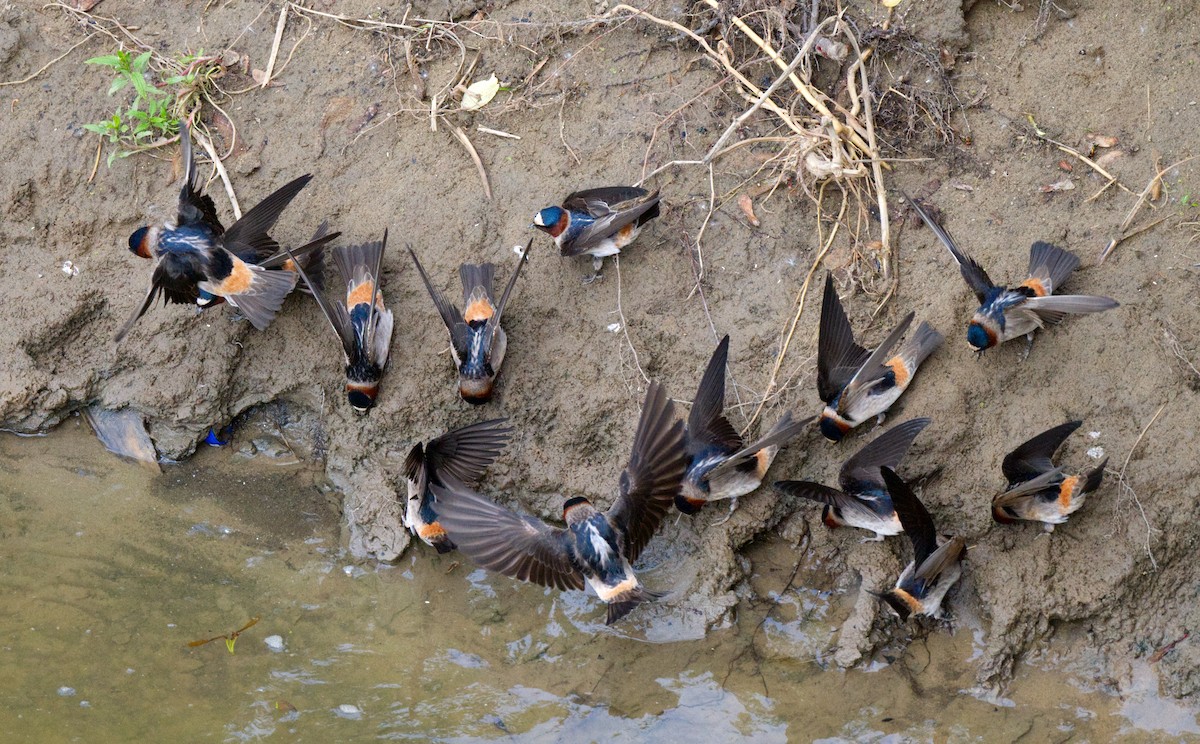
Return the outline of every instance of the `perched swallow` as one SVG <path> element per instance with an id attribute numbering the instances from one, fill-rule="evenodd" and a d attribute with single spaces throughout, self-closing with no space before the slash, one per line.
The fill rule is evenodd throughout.
<path id="1" fill-rule="evenodd" d="M 1082 421 L 1072 421 L 1052 428 L 1023 443 L 1004 458 L 1002 469 L 1009 484 L 1006 490 L 992 499 L 992 515 L 996 522 L 1010 524 L 1020 520 L 1045 522 L 1047 531 L 1053 531 L 1055 525 L 1064 523 L 1068 517 L 1082 507 L 1086 497 L 1101 485 L 1107 458 L 1087 474 L 1064 475 L 1062 467 L 1053 466 L 1052 457 L 1068 436 L 1081 426 Z"/>
<path id="2" fill-rule="evenodd" d="M 914 312 L 908 313 L 886 339 L 871 353 L 855 342 L 851 327 L 836 291 L 831 274 L 827 272 L 819 326 L 817 383 L 819 395 L 826 404 L 820 418 L 820 430 L 827 439 L 839 442 L 848 431 L 873 417 L 882 417 L 910 384 L 920 365 L 943 341 L 943 336 L 923 321 L 913 336 L 890 359 L 888 354 L 904 334 L 914 317 Z"/>
<path id="3" fill-rule="evenodd" d="M 383 374 L 387 364 L 393 328 L 393 312 L 386 308 L 379 284 L 382 280 L 381 265 L 388 234 L 385 228 L 382 240 L 334 249 L 334 260 L 347 288 L 344 302 L 331 303 L 314 286 L 300 262 L 288 252 L 293 262 L 342 344 L 347 376 L 346 390 L 350 404 L 359 412 L 365 412 L 374 406 Z"/>
<path id="4" fill-rule="evenodd" d="M 411 246 L 407 249 L 450 335 L 452 355 L 459 375 L 459 391 L 462 398 L 469 403 L 478 405 L 489 402 L 493 394 L 495 381 L 500 372 L 506 352 L 507 340 L 505 332 L 501 326 L 501 317 L 532 243 L 532 238 L 527 244 L 497 304 L 494 300 L 493 286 L 495 267 L 492 263 L 461 265 L 459 271 L 463 289 L 463 310 L 452 304 L 433 286 Z"/>
<path id="5" fill-rule="evenodd" d="M 429 488 L 430 483 L 443 484 L 442 474 L 464 484 L 474 484 L 507 444 L 512 428 L 504 426 L 508 419 L 500 418 L 463 427 L 435 438 L 426 445 L 419 443 L 412 448 L 405 462 L 407 482 L 407 498 L 404 524 L 411 532 L 440 553 L 452 551 L 456 547 L 438 521 L 433 493 Z"/>
<path id="6" fill-rule="evenodd" d="M 1027 336 L 1026 355 L 1032 344 L 1034 331 L 1048 324 L 1059 324 L 1067 315 L 1097 313 L 1118 307 L 1119 303 L 1108 297 L 1084 295 L 1052 295 L 1079 265 L 1080 261 L 1076 255 L 1046 242 L 1034 242 L 1030 248 L 1029 277 L 1015 288 L 993 284 L 984 269 L 966 253 L 959 249 L 947 231 L 927 214 L 916 201 L 904 194 L 906 200 L 949 251 L 959 266 L 961 275 L 975 294 L 980 304 L 968 326 L 967 339 L 972 348 L 980 352 L 1020 336 Z"/>
<path id="7" fill-rule="evenodd" d="M 659 216 L 659 191 L 649 192 L 643 188 L 618 186 L 591 189 L 575 192 L 566 197 L 561 206 L 546 207 L 535 215 L 533 225 L 551 235 L 563 256 L 593 255 L 593 270 L 599 273 L 604 257 L 615 255 L 632 242 L 646 223 Z"/>
<path id="8" fill-rule="evenodd" d="M 914 559 L 903 571 L 894 588 L 878 595 L 904 621 L 912 615 L 939 616 L 943 599 L 950 588 L 961 576 L 961 563 L 966 553 L 965 538 L 955 537 L 943 540 L 940 545 L 932 517 L 908 486 L 894 471 L 885 466 L 880 471 L 904 531 L 909 537 L 913 547 Z"/>
<path id="9" fill-rule="evenodd" d="M 798 422 L 788 413 L 764 436 L 749 446 L 745 445 L 741 436 L 724 415 L 725 376 L 728 359 L 729 336 L 725 335 L 717 346 L 704 373 L 687 421 L 687 446 L 689 463 L 680 493 L 675 496 L 675 506 L 685 514 L 696 514 L 707 502 L 731 498 L 730 513 L 736 508 L 738 498 L 752 492 L 759 487 L 780 447 L 792 439 L 813 421 L 814 416 Z"/>
<path id="10" fill-rule="evenodd" d="M 291 272 L 270 271 L 249 261 L 241 256 L 270 256 L 279 252 L 279 245 L 268 234 L 285 208 L 312 178 L 305 175 L 285 185 L 262 201 L 226 230 L 217 216 L 212 198 L 199 191 L 189 129 L 185 121 L 180 127 L 185 176 L 180 195 L 176 219 L 162 226 L 144 226 L 132 233 L 129 239 L 130 250 L 139 256 L 156 259 L 151 286 L 141 306 L 119 331 L 115 339 L 118 343 L 161 294 L 168 303 L 195 303 L 202 292 L 227 299 L 259 330 L 265 329 L 297 282 L 297 275 Z"/>
<path id="11" fill-rule="evenodd" d="M 432 484 L 440 521 L 460 550 L 485 567 L 505 575 L 562 590 L 592 587 L 601 600 L 609 604 L 606 622 L 611 625 L 641 603 L 661 596 L 643 588 L 631 567 L 659 527 L 679 489 L 687 462 L 683 425 L 676 417 L 673 404 L 659 385 L 652 382 L 647 393 L 629 461 L 620 477 L 620 494 L 607 512 L 601 512 L 585 497 L 572 497 L 562 505 L 566 528 L 553 527 L 531 517 L 519 515 L 456 483 Z"/>
<path id="12" fill-rule="evenodd" d="M 808 499 L 823 504 L 822 519 L 828 527 L 852 526 L 874 532 L 875 536 L 863 541 L 881 541 L 886 536 L 899 535 L 903 530 L 880 470 L 882 466 L 896 470 L 915 438 L 930 422 L 930 418 L 916 418 L 895 426 L 863 447 L 843 464 L 839 474 L 839 490 L 810 481 L 779 481 L 773 486 L 784 494 Z"/>

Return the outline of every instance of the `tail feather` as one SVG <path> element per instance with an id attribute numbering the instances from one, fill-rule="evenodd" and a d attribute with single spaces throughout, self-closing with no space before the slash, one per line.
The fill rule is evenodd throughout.
<path id="1" fill-rule="evenodd" d="M 268 271 L 256 266 L 249 266 L 254 273 L 252 284 L 246 293 L 226 296 L 227 301 L 236 306 L 257 330 L 263 331 L 277 315 L 285 299 L 295 286 L 299 275 L 289 271 Z"/>
<path id="2" fill-rule="evenodd" d="M 1086 494 L 1091 493 L 1097 490 L 1101 484 L 1108 459 L 1106 457 L 1100 464 L 1087 475 L 1081 492 Z"/>
<path id="3" fill-rule="evenodd" d="M 471 303 L 476 288 L 482 288 L 488 300 L 494 304 L 494 281 L 495 265 L 491 263 L 481 264 L 462 264 L 459 270 L 460 278 L 463 286 L 464 308 Z"/>
<path id="4" fill-rule="evenodd" d="M 926 322 L 922 322 L 912 337 L 907 340 L 898 353 L 910 370 L 914 370 L 935 350 L 944 342 L 944 336 Z"/>
<path id="5" fill-rule="evenodd" d="M 639 585 L 633 589 L 623 593 L 614 598 L 608 605 L 606 621 L 606 625 L 611 625 L 625 616 L 640 604 L 645 602 L 654 601 L 662 597 L 663 593 L 652 592 Z"/>
<path id="6" fill-rule="evenodd" d="M 343 278 L 348 284 L 352 282 L 357 285 L 369 280 L 373 282 L 380 282 L 380 277 L 372 275 L 381 262 L 384 245 L 382 241 L 373 241 L 368 243 L 346 246 L 339 246 L 333 253 L 335 262 Z"/>
<path id="7" fill-rule="evenodd" d="M 325 244 L 321 243 L 305 257 L 299 258 L 308 278 L 308 282 L 304 282 L 301 291 L 308 294 L 312 294 L 309 284 L 317 291 L 325 291 Z M 329 226 L 327 221 L 323 221 L 318 227 L 309 244 L 323 239 L 329 232 Z"/>
<path id="8" fill-rule="evenodd" d="M 1029 268 L 1029 276 L 1045 284 L 1046 294 L 1048 295 L 1059 289 L 1069 276 L 1080 265 L 1080 260 L 1075 254 L 1046 242 L 1038 241 L 1031 246 Z"/>

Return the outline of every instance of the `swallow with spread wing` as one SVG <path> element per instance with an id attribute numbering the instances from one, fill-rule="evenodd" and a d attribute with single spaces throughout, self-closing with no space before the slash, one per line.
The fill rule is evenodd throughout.
<path id="1" fill-rule="evenodd" d="M 475 484 L 507 444 L 513 428 L 506 426 L 507 419 L 499 418 L 459 428 L 431 440 L 427 444 L 417 443 L 406 458 L 407 498 L 403 523 L 411 532 L 440 553 L 452 551 L 456 547 L 438 520 L 431 484 L 444 485 L 443 475 L 463 484 Z"/>
<path id="2" fill-rule="evenodd" d="M 959 248 L 946 230 L 940 225 L 912 198 L 904 194 L 904 199 L 917 213 L 951 254 L 959 266 L 961 275 L 978 299 L 980 306 L 974 313 L 967 330 L 967 339 L 970 346 L 979 353 L 1022 335 L 1027 339 L 1026 356 L 1032 344 L 1034 331 L 1047 325 L 1057 325 L 1068 315 L 1097 313 L 1118 307 L 1119 303 L 1111 298 L 1087 295 L 1052 295 L 1079 265 L 1080 261 L 1075 254 L 1048 243 L 1040 241 L 1033 243 L 1030 250 L 1028 278 L 1014 287 L 993 284 L 986 272 L 972 257 Z"/>
<path id="3" fill-rule="evenodd" d="M 962 536 L 939 540 L 931 515 L 905 482 L 891 469 L 885 466 L 881 470 L 882 477 L 890 495 L 900 522 L 913 547 L 914 559 L 905 567 L 894 588 L 878 595 L 903 621 L 914 615 L 940 616 L 942 604 L 946 594 L 962 574 L 961 564 L 966 554 L 966 542 Z"/>
<path id="4" fill-rule="evenodd" d="M 587 497 L 567 498 L 562 511 L 566 528 L 553 527 L 536 518 L 520 515 L 444 477 L 446 486 L 430 485 L 436 498 L 439 520 L 458 549 L 486 568 L 514 578 L 562 590 L 592 588 L 608 606 L 606 623 L 613 624 L 641 603 L 661 596 L 644 588 L 631 567 L 659 527 L 678 492 L 687 463 L 683 424 L 676 417 L 674 406 L 658 383 L 650 384 L 628 462 L 621 475 L 619 497 L 605 513 L 598 510 Z"/>
<path id="5" fill-rule="evenodd" d="M 459 392 L 464 401 L 478 406 L 491 400 L 507 349 L 507 336 L 501 325 L 501 318 L 517 279 L 527 259 L 528 251 L 532 243 L 532 238 L 526 245 L 498 303 L 494 299 L 493 289 L 495 266 L 490 263 L 461 265 L 459 271 L 464 297 L 462 310 L 448 301 L 432 284 L 411 246 L 407 249 L 450 335 L 452 356 L 459 376 Z"/>
<path id="6" fill-rule="evenodd" d="M 930 422 L 930 418 L 916 418 L 895 426 L 863 447 L 843 464 L 839 474 L 839 490 L 815 482 L 794 480 L 775 482 L 774 487 L 784 494 L 807 499 L 823 504 L 822 520 L 829 527 L 853 526 L 874 532 L 875 536 L 863 541 L 881 541 L 886 536 L 899 535 L 903 530 L 880 469 L 886 467 L 896 470 L 916 437 Z"/>
<path id="7" fill-rule="evenodd" d="M 833 283 L 832 274 L 827 273 L 821 311 L 818 342 L 817 381 L 819 395 L 826 404 L 820 418 L 820 429 L 825 438 L 838 442 L 853 428 L 873 417 L 881 418 L 908 387 L 921 364 L 945 339 L 925 321 L 894 355 L 888 356 L 912 323 L 915 313 L 908 313 L 885 340 L 873 353 L 856 344 L 851 327 Z"/>
<path id="8" fill-rule="evenodd" d="M 749 494 L 759 487 L 779 449 L 800 433 L 815 417 L 797 421 L 787 412 L 766 435 L 749 445 L 744 444 L 743 438 L 724 415 L 725 379 L 730 338 L 727 334 L 719 343 L 710 360 L 703 375 L 687 421 L 687 444 L 689 464 L 680 493 L 675 498 L 676 507 L 685 514 L 696 514 L 707 502 L 730 498 L 730 515 L 735 510 L 739 497 Z"/>
<path id="9" fill-rule="evenodd" d="M 1082 507 L 1087 496 L 1098 489 L 1101 484 L 1107 459 L 1088 472 L 1076 475 L 1065 474 L 1062 467 L 1053 465 L 1052 458 L 1068 437 L 1081 426 L 1082 421 L 1071 421 L 1049 429 L 1023 443 L 1004 458 L 1002 469 L 1009 486 L 1004 492 L 994 497 L 992 503 L 992 514 L 995 521 L 1007 524 L 1022 520 L 1043 522 L 1047 531 L 1053 531 L 1055 525 L 1061 524 Z"/>
<path id="10" fill-rule="evenodd" d="M 226 230 L 220 222 L 212 199 L 200 190 L 187 122 L 181 124 L 184 176 L 175 220 L 161 226 L 144 226 L 133 232 L 129 239 L 130 250 L 138 256 L 156 259 L 150 288 L 143 302 L 118 333 L 115 340 L 119 342 L 161 295 L 169 303 L 197 303 L 202 293 L 215 297 L 222 297 L 235 307 L 259 330 L 265 329 L 278 312 L 287 296 L 296 285 L 298 275 L 289 271 L 270 271 L 254 261 L 278 254 L 281 247 L 268 233 L 282 212 L 311 179 L 311 175 L 301 176 L 277 190 L 245 214 Z M 337 236 L 324 236 L 326 242 Z"/>

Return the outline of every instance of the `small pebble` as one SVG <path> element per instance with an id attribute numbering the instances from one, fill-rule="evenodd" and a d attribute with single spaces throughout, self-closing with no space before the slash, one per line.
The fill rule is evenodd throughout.
<path id="1" fill-rule="evenodd" d="M 279 635 L 272 635 L 265 638 L 264 641 L 268 648 L 272 651 L 277 653 L 285 651 L 285 646 L 283 638 Z"/>
<path id="2" fill-rule="evenodd" d="M 337 716 L 344 719 L 357 720 L 361 719 L 362 715 L 362 710 L 356 706 L 351 704 L 340 704 L 335 711 Z"/>
<path id="3" fill-rule="evenodd" d="M 58 687 L 57 694 L 62 697 L 68 697 L 76 695 L 76 691 L 73 687 L 67 686 Z"/>
<path id="4" fill-rule="evenodd" d="M 1094 446 L 1087 450 L 1086 454 L 1093 459 L 1099 460 L 1105 456 L 1105 451 L 1103 447 L 1098 446 Z"/>

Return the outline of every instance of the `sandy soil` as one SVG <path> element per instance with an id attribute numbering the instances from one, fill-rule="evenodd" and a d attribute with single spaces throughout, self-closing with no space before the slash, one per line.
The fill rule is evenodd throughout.
<path id="1" fill-rule="evenodd" d="M 478 411 L 457 399 L 442 327 L 402 249 L 411 241 L 437 284 L 451 289 L 462 260 L 495 260 L 506 278 L 535 211 L 578 187 L 633 181 L 667 160 L 700 158 L 745 104 L 722 89 L 723 76 L 693 45 L 647 23 L 560 25 L 604 10 L 589 3 L 518 3 L 419 3 L 413 15 L 502 21 L 506 40 L 466 36 L 470 57 L 480 50 L 479 72 L 526 84 L 475 114 L 449 117 L 469 131 L 489 172 L 493 199 L 485 199 L 474 166 L 444 124 L 434 133 L 397 46 L 364 31 L 292 17 L 280 58 L 307 32 L 275 86 L 235 96 L 226 106 L 243 142 L 226 164 L 244 207 L 301 172 L 316 174 L 275 233 L 297 244 L 324 218 L 354 241 L 393 231 L 385 272 L 388 303 L 398 309 L 391 367 L 378 409 L 360 418 L 343 401 L 339 350 L 314 305 L 298 295 L 264 334 L 218 310 L 155 309 L 119 347 L 110 338 L 142 296 L 150 269 L 123 247 L 134 226 L 169 214 L 176 185 L 169 153 L 121 160 L 88 180 L 97 140 L 80 127 L 112 113 L 106 72 L 81 63 L 115 46 L 100 34 L 29 82 L 5 88 L 9 115 L 0 120 L 0 241 L 7 322 L 0 334 L 0 426 L 24 432 L 43 431 L 87 404 L 141 410 L 162 457 L 185 458 L 208 431 L 272 400 L 344 491 L 349 545 L 361 557 L 392 561 L 409 546 L 392 497 L 410 444 L 483 417 L 510 415 L 518 434 L 487 480 L 486 490 L 548 517 L 573 493 L 609 501 L 628 450 L 647 376 L 687 403 L 719 334 L 732 334 L 733 419 L 744 424 L 762 397 L 818 241 L 816 210 L 800 188 L 782 188 L 756 206 L 761 227 L 749 226 L 735 199 L 770 153 L 766 144 L 718 160 L 712 179 L 719 202 L 709 221 L 709 170 L 691 165 L 669 169 L 651 181 L 664 192 L 664 214 L 601 282 L 583 286 L 588 264 L 560 258 L 539 237 L 505 320 L 511 345 L 497 401 Z M 1064 627 L 1085 631 L 1117 670 L 1199 625 L 1193 553 L 1200 532 L 1194 473 L 1200 344 L 1195 285 L 1198 168 L 1191 162 L 1166 172 L 1164 200 L 1142 210 L 1134 226 L 1164 221 L 1121 245 L 1102 267 L 1096 258 L 1156 169 L 1190 156 L 1200 121 L 1196 3 L 1122 3 L 1050 13 L 1040 37 L 1035 2 L 1022 12 L 985 0 L 973 3 L 901 3 L 899 26 L 938 58 L 963 107 L 950 120 L 956 136 L 940 142 L 917 116 L 915 137 L 889 149 L 898 159 L 886 180 L 937 204 L 954 236 L 999 280 L 1019 277 L 1034 239 L 1064 244 L 1084 259 L 1067 290 L 1113 296 L 1123 307 L 1045 332 L 1023 363 L 1017 341 L 976 361 L 963 340 L 974 301 L 945 251 L 892 201 L 900 289 L 873 323 L 874 296 L 847 296 L 852 323 L 873 344 L 910 308 L 948 336 L 890 419 L 933 416 L 907 461 L 916 473 L 944 468 L 922 493 L 942 530 L 969 538 L 969 568 L 950 605 L 991 624 L 979 680 L 1003 684 L 1017 659 Z M 724 619 L 747 569 L 737 551 L 770 529 L 807 543 L 810 557 L 843 586 L 883 587 L 907 560 L 904 543 L 860 544 L 858 533 L 825 531 L 811 505 L 785 502 L 763 489 L 719 527 L 716 513 L 668 525 L 645 557 L 673 594 L 640 622 L 672 625 L 674 637 L 695 636 Z M 1063 450 L 1067 463 L 1088 462 L 1085 449 L 1101 446 L 1111 458 L 1104 488 L 1071 522 L 1047 538 L 1038 527 L 993 525 L 988 508 L 1004 453 L 1034 433 L 1074 417 L 1086 424 Z M 165 53 L 232 47 L 264 67 L 279 9 L 254 3 L 156 5 L 106 0 L 92 12 L 120 20 Z M 17 2 L 0 12 L 0 78 L 24 79 L 88 33 L 61 10 Z M 817 413 L 814 368 L 817 302 L 811 300 L 783 364 L 785 387 L 765 408 L 767 425 L 787 409 Z M 936 624 L 897 625 L 864 591 L 837 640 L 838 663 L 855 665 L 891 639 L 942 632 Z M 866 428 L 839 449 L 813 435 L 782 453 L 771 476 L 833 480 L 842 459 L 872 436 Z M 1108 168 L 1131 192 L 1109 187 L 1081 161 L 1039 138 L 1035 131 L 1086 153 L 1088 133 L 1118 138 Z M 1195 646 L 1183 643 L 1156 665 L 1167 692 L 1186 697 L 1200 686 Z M 428 94 L 455 76 L 454 52 L 437 46 L 423 65 Z M 899 54 L 895 74 L 940 91 L 940 79 Z M 658 2 L 649 10 L 696 28 L 706 19 Z M 826 263 L 839 269 L 855 249 L 843 230 Z M 335 11 L 356 17 L 385 17 L 373 3 L 344 2 Z M 703 293 L 695 293 L 696 237 L 702 225 Z M 738 136 L 771 135 L 770 120 L 758 116 Z M 476 124 L 512 132 L 520 141 L 478 133 Z M 858 10 L 860 29 L 883 13 L 872 6 Z M 1043 192 L 1068 178 L 1074 190 Z"/>

